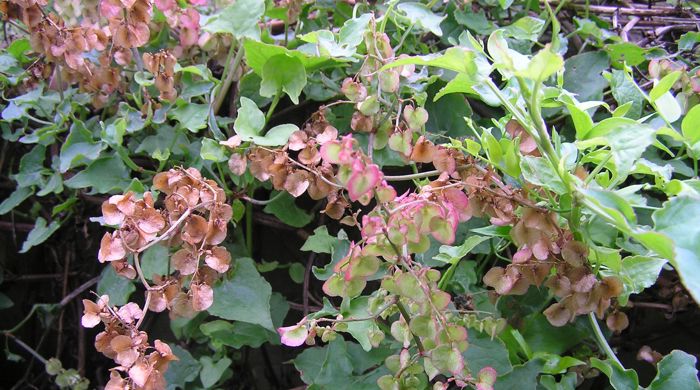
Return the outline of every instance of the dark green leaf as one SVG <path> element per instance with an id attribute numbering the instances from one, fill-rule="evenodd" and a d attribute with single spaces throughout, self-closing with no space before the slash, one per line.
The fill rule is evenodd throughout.
<path id="1" fill-rule="evenodd" d="M 637 374 L 634 370 L 628 369 L 623 369 L 618 363 L 609 360 L 603 361 L 596 358 L 591 358 L 591 365 L 605 374 L 609 378 L 611 386 L 616 390 L 622 390 L 637 389 L 639 385 Z"/>
<path id="2" fill-rule="evenodd" d="M 539 359 L 533 359 L 524 364 L 513 367 L 512 371 L 497 378 L 494 389 L 499 390 L 508 390 L 512 389 L 525 390 L 535 390 L 537 386 L 537 377 L 543 367 L 544 363 Z"/>
<path id="3" fill-rule="evenodd" d="M 695 390 L 700 389 L 700 385 L 697 375 L 698 373 L 696 368 L 697 358 L 694 356 L 679 350 L 673 350 L 670 354 L 666 355 L 657 365 L 658 373 L 648 388 L 650 390 L 674 390 L 678 389 L 691 390 Z"/>
<path id="4" fill-rule="evenodd" d="M 263 211 L 274 215 L 286 224 L 295 227 L 303 227 L 313 220 L 313 216 L 305 211 L 296 206 L 294 200 L 296 199 L 287 193 L 284 194 L 276 197 L 273 201 L 266 205 Z"/>
<path id="5" fill-rule="evenodd" d="M 500 376 L 507 374 L 513 369 L 508 357 L 508 352 L 503 342 L 497 338 L 492 338 L 485 333 L 469 328 L 468 333 L 469 348 L 462 354 L 471 372 L 477 372 L 485 367 L 491 367 L 496 370 L 497 374 Z"/>
<path id="6" fill-rule="evenodd" d="M 13 193 L 0 204 L 0 215 L 4 215 L 12 210 L 32 195 L 35 193 L 33 187 L 18 187 Z"/>
<path id="7" fill-rule="evenodd" d="M 601 100 L 603 96 L 603 91 L 608 84 L 602 74 L 603 71 L 609 68 L 609 59 L 607 54 L 602 51 L 593 51 L 576 55 L 569 58 L 565 61 L 564 84 L 564 88 L 570 92 L 576 93 L 579 101 Z"/>
<path id="8" fill-rule="evenodd" d="M 329 254 L 332 252 L 333 246 L 338 240 L 336 237 L 329 235 L 327 228 L 324 224 L 314 230 L 313 234 L 308 238 L 300 250 L 305 251 L 311 251 L 317 253 L 325 253 Z"/>
<path id="9" fill-rule="evenodd" d="M 100 158 L 94 161 L 84 170 L 64 182 L 65 185 L 70 188 L 83 188 L 92 187 L 94 192 L 106 194 L 112 191 L 119 191 L 129 186 L 130 182 L 129 177 L 129 171 L 120 158 L 116 155 L 113 155 Z"/>
<path id="10" fill-rule="evenodd" d="M 205 388 L 211 388 L 217 383 L 224 373 L 224 372 L 232 363 L 231 359 L 224 357 L 215 362 L 210 356 L 204 356 L 200 358 L 201 369 L 200 380 Z"/>
<path id="11" fill-rule="evenodd" d="M 199 362 L 193 358 L 191 354 L 185 349 L 177 345 L 172 345 L 171 348 L 173 352 L 178 358 L 179 360 L 170 362 L 167 370 L 164 375 L 168 385 L 167 390 L 173 390 L 179 388 L 184 389 L 186 383 L 194 381 L 198 376 L 202 367 Z"/>
<path id="12" fill-rule="evenodd" d="M 35 222 L 34 227 L 29 233 L 26 240 L 25 240 L 19 253 L 26 253 L 29 249 L 42 243 L 48 239 L 60 226 L 60 222 L 55 220 L 53 221 L 47 226 L 47 222 L 43 217 L 38 217 Z"/>
<path id="13" fill-rule="evenodd" d="M 129 300 L 130 295 L 136 290 L 133 281 L 117 274 L 112 266 L 109 265 L 104 268 L 97 286 L 97 295 L 109 295 L 109 303 L 112 305 L 121 306 L 126 304 Z"/>
<path id="14" fill-rule="evenodd" d="M 246 258 L 240 258 L 235 260 L 235 267 L 232 278 L 225 280 L 214 287 L 214 302 L 208 310 L 210 314 L 229 320 L 235 320 L 260 325 L 269 330 L 275 331 L 270 314 L 270 306 L 271 288 L 268 282 L 260 276 L 252 259 Z"/>

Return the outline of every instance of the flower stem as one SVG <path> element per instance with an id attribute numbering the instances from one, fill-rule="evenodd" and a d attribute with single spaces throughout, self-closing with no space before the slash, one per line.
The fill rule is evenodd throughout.
<path id="1" fill-rule="evenodd" d="M 593 313 L 589 313 L 589 320 L 599 346 L 605 353 L 609 359 L 615 362 L 624 370 L 624 367 L 619 360 L 604 336 L 596 318 Z"/>
<path id="2" fill-rule="evenodd" d="M 396 305 L 399 311 L 406 322 L 408 325 L 410 322 L 410 316 L 407 311 L 403 304 L 398 300 L 397 299 Z M 416 336 L 411 330 L 411 333 L 419 351 L 422 354 L 424 354 L 425 350 L 423 345 L 418 336 Z"/>

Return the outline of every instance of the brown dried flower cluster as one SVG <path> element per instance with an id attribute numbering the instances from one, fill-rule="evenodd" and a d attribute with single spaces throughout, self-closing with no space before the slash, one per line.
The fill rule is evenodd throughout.
<path id="1" fill-rule="evenodd" d="M 552 325 L 563 326 L 572 321 L 579 315 L 593 313 L 602 318 L 611 305 L 611 300 L 622 292 L 622 284 L 617 278 L 609 277 L 598 280 L 588 265 L 588 248 L 582 243 L 573 239 L 571 233 L 559 227 L 556 214 L 525 207 L 521 216 L 511 231 L 511 237 L 519 249 L 512 257 L 512 263 L 505 268 L 497 267 L 490 269 L 484 277 L 485 284 L 494 288 L 498 294 L 520 295 L 526 293 L 531 285 L 539 286 L 544 283 L 560 300 L 543 312 Z M 612 330 L 618 330 L 625 323 L 622 318 L 625 313 L 617 312 L 608 322 Z M 556 268 L 556 273 L 549 277 L 551 269 Z"/>
<path id="2" fill-rule="evenodd" d="M 132 193 L 112 196 L 101 206 L 105 223 L 118 226 L 117 230 L 103 236 L 98 257 L 101 262 L 109 262 L 120 275 L 133 279 L 138 275 L 146 289 L 146 302 L 142 310 L 132 302 L 116 311 L 110 310 L 103 299 L 96 303 L 85 301 L 84 325 L 92 327 L 103 321 L 107 328 L 96 340 L 97 349 L 118 363 L 117 371 L 128 371 L 131 382 L 139 388 L 162 388 L 162 374 L 167 366 L 167 358 L 171 355 L 166 345 L 156 341 L 156 352 L 145 357 L 144 352 L 148 347 L 146 334 L 137 330 L 147 310 L 159 312 L 169 309 L 171 316 L 190 316 L 211 306 L 213 302 L 213 285 L 231 266 L 231 254 L 221 244 L 226 236 L 228 223 L 232 217 L 231 207 L 227 204 L 223 190 L 214 181 L 204 178 L 194 167 L 158 173 L 154 179 L 154 188 L 166 194 L 162 208 L 155 208 L 153 195 L 147 191 L 140 200 Z M 140 269 L 139 254 L 155 244 L 161 244 L 178 249 L 170 258 L 172 275 L 144 275 Z M 117 375 L 110 380 L 115 389 L 126 384 L 126 380 Z M 126 258 L 133 255 L 133 266 Z M 189 283 L 189 290 L 183 289 Z"/>
<path id="3" fill-rule="evenodd" d="M 144 67 L 155 76 L 155 86 L 160 92 L 160 99 L 172 101 L 177 97 L 177 92 L 174 87 L 175 82 L 174 77 L 174 71 L 177 60 L 172 54 L 162 49 L 160 52 L 154 54 L 148 53 L 143 54 Z"/>
<path id="4" fill-rule="evenodd" d="M 118 365 L 111 370 L 110 381 L 105 385 L 105 390 L 140 389 L 149 390 L 164 389 L 167 384 L 163 375 L 167 368 L 170 361 L 178 360 L 168 345 L 156 339 L 152 347 L 148 342 L 147 333 L 137 330 L 145 313 L 134 303 L 129 303 L 117 309 L 109 306 L 109 299 L 107 295 L 100 297 L 95 303 L 84 298 L 84 314 L 82 318 L 82 326 L 91 328 L 103 322 L 105 329 L 97 335 L 95 341 L 95 349 L 114 361 Z"/>

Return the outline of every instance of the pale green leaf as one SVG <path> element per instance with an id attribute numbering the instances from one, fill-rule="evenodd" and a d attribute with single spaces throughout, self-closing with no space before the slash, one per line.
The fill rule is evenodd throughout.
<path id="1" fill-rule="evenodd" d="M 649 99 L 651 102 L 655 102 L 663 95 L 670 91 L 672 87 L 678 80 L 682 74 L 681 71 L 675 71 L 668 74 L 661 79 L 652 89 L 649 93 Z"/>
<path id="2" fill-rule="evenodd" d="M 234 131 L 245 140 L 249 140 L 253 137 L 259 135 L 265 124 L 265 117 L 262 112 L 252 100 L 242 96 L 240 99 L 241 106 L 237 113 L 237 117 L 234 123 Z"/>
<path id="3" fill-rule="evenodd" d="M 205 160 L 217 162 L 223 162 L 228 160 L 227 152 L 224 146 L 220 145 L 217 141 L 207 138 L 202 138 L 202 145 L 200 151 L 200 156 Z"/>
<path id="4" fill-rule="evenodd" d="M 416 26 L 420 27 L 422 30 L 431 32 L 438 37 L 442 36 L 442 32 L 440 25 L 447 16 L 439 16 L 434 13 L 425 5 L 415 2 L 406 2 L 398 4 L 397 9 L 403 12 L 410 21 Z"/>
<path id="5" fill-rule="evenodd" d="M 260 28 L 258 23 L 265 11 L 265 0 L 237 0 L 210 17 L 202 27 L 203 30 L 213 33 L 228 33 L 239 39 L 248 38 L 256 40 L 260 40 Z"/>
<path id="6" fill-rule="evenodd" d="M 283 91 L 288 95 L 294 104 L 299 104 L 299 96 L 307 82 L 305 69 L 301 60 L 295 57 L 285 54 L 280 54 L 269 58 L 263 67 L 261 76 L 262 80 L 260 87 L 260 95 L 266 97 L 271 97 Z"/>
<path id="7" fill-rule="evenodd" d="M 656 231 L 663 234 L 672 240 L 675 245 L 674 258 L 668 259 L 677 271 L 684 285 L 696 302 L 700 302 L 700 263 L 700 225 L 696 219 L 700 214 L 700 198 L 686 196 L 682 197 L 676 197 L 664 203 L 663 207 L 652 214 Z"/>

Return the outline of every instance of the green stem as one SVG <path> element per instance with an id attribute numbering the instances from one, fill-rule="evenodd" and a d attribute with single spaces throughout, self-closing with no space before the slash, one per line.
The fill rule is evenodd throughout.
<path id="1" fill-rule="evenodd" d="M 623 366 L 610 346 L 605 338 L 594 314 L 589 312 L 589 321 L 594 332 L 595 337 L 597 342 L 599 346 L 605 353 L 609 359 L 615 361 L 624 371 L 624 366 Z"/>
<path id="2" fill-rule="evenodd" d="M 584 186 L 587 186 L 595 177 L 605 166 L 607 163 L 612 157 L 612 152 L 609 152 L 606 156 L 594 169 L 586 178 L 584 181 Z"/>
<path id="3" fill-rule="evenodd" d="M 393 10 L 394 7 L 397 2 L 396 0 L 392 0 L 394 1 L 390 1 L 390 2 L 387 9 L 385 13 L 382 17 L 382 22 L 381 20 L 380 26 L 378 30 L 379 33 L 384 33 L 386 25 L 388 20 L 388 16 L 390 15 Z"/>
<path id="4" fill-rule="evenodd" d="M 407 324 L 410 323 L 410 316 L 407 311 L 403 304 L 402 304 L 399 299 L 396 303 L 396 305 L 399 311 L 403 317 Z M 425 350 L 423 345 L 418 336 L 416 336 L 411 330 L 411 333 L 419 351 L 422 354 L 424 354 Z"/>
<path id="5" fill-rule="evenodd" d="M 45 365 L 49 362 L 35 350 L 25 343 L 10 333 L 5 332 L 5 336 L 11 339 L 26 351 L 36 358 L 38 360 L 43 364 Z"/>
<path id="6" fill-rule="evenodd" d="M 440 175 L 440 171 L 436 170 L 422 172 L 411 174 L 402 175 L 388 176 L 384 176 L 385 181 L 406 181 L 423 178 Z"/>
<path id="7" fill-rule="evenodd" d="M 246 205 L 245 218 L 246 216 L 246 230 L 245 234 L 246 238 L 246 246 L 251 257 L 253 253 L 253 236 L 252 238 L 253 230 L 253 206 L 249 201 Z M 253 191 L 252 187 L 248 192 L 248 196 L 252 199 Z"/>
<path id="8" fill-rule="evenodd" d="M 276 107 L 279 103 L 282 92 L 280 89 L 275 95 L 267 111 L 265 118 L 265 122 L 266 126 L 272 116 Z"/>
<path id="9" fill-rule="evenodd" d="M 215 114 L 218 112 L 229 89 L 231 84 L 234 80 L 237 69 L 242 59 L 244 52 L 243 48 L 239 47 L 232 62 L 230 61 L 235 45 L 235 41 L 232 45 L 228 56 L 223 75 L 225 77 L 223 83 L 219 85 L 219 89 L 216 94 L 215 99 L 212 105 L 212 109 Z"/>
<path id="10" fill-rule="evenodd" d="M 220 162 L 216 162 L 217 172 L 218 170 L 220 180 L 225 193 L 228 197 L 232 192 L 226 183 L 226 176 L 224 172 Z"/>

